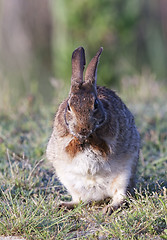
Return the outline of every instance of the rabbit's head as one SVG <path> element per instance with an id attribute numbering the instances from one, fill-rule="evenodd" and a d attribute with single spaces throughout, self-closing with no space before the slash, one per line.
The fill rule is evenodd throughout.
<path id="1" fill-rule="evenodd" d="M 106 119 L 106 115 L 101 102 L 97 97 L 97 93 L 96 84 L 97 76 L 96 78 L 98 61 L 103 49 L 101 47 L 89 64 L 86 71 L 85 76 L 85 80 L 83 80 L 83 74 L 85 63 L 85 53 L 83 48 L 79 47 L 73 52 L 72 57 L 72 68 L 71 87 L 69 97 L 65 111 L 65 121 L 70 133 L 76 137 L 81 141 L 83 141 L 91 135 L 95 130 L 103 125 Z"/>

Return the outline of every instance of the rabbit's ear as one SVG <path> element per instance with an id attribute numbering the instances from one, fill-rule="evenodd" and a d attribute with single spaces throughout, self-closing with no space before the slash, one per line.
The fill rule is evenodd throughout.
<path id="1" fill-rule="evenodd" d="M 94 85 L 96 85 L 97 75 L 97 67 L 99 60 L 99 58 L 103 50 L 103 47 L 101 47 L 94 57 L 93 57 L 91 61 L 88 65 L 85 75 L 85 82 L 89 82 Z"/>
<path id="2" fill-rule="evenodd" d="M 72 71 L 71 84 L 72 86 L 76 84 L 76 83 L 80 83 L 79 84 L 83 82 L 83 74 L 85 63 L 85 52 L 83 47 L 78 47 L 80 48 L 75 49 L 73 53 L 72 54 Z"/>

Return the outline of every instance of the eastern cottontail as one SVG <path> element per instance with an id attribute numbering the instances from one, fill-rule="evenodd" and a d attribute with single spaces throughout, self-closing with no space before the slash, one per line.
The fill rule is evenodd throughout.
<path id="1" fill-rule="evenodd" d="M 98 201 L 110 197 L 112 198 L 112 203 L 107 206 L 106 210 L 112 211 L 120 206 L 124 199 L 128 191 L 133 189 L 135 185 L 135 176 L 137 164 L 139 156 L 140 140 L 139 134 L 136 128 L 133 115 L 114 91 L 103 87 L 96 86 L 97 65 L 103 49 L 101 47 L 95 56 L 88 65 L 85 75 L 85 80 L 83 80 L 83 74 L 85 62 L 85 55 L 83 47 L 79 47 L 72 53 L 72 68 L 71 87 L 68 99 L 61 103 L 56 115 L 53 127 L 53 131 L 47 147 L 46 156 L 53 164 L 56 170 L 57 175 L 72 196 L 72 201 L 68 203 L 63 204 L 70 208 L 77 204 L 81 201 L 85 202 Z"/>

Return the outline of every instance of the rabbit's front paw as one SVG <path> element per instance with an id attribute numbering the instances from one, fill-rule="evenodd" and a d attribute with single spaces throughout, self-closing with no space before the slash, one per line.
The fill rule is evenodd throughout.
<path id="1" fill-rule="evenodd" d="M 105 216 L 107 213 L 108 217 L 110 215 L 116 210 L 120 207 L 120 205 L 114 206 L 111 204 L 106 205 L 102 210 L 102 212 Z"/>
<path id="2" fill-rule="evenodd" d="M 70 210 L 71 209 L 75 209 L 73 208 L 77 207 L 78 203 L 72 202 L 74 201 L 68 202 L 61 201 L 58 206 L 60 208 L 58 209 L 64 208 Z"/>

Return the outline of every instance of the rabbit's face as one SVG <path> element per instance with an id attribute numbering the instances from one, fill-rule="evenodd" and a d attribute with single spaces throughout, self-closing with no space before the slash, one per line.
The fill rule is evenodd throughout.
<path id="1" fill-rule="evenodd" d="M 87 84 L 82 84 L 81 86 L 75 89 L 75 93 L 72 93 L 69 98 L 66 109 L 65 114 L 65 120 L 71 134 L 78 138 L 81 141 L 83 141 L 91 135 L 95 130 L 103 125 L 106 119 L 104 110 L 101 101 L 97 98 L 96 93 L 92 86 L 90 86 Z"/>

